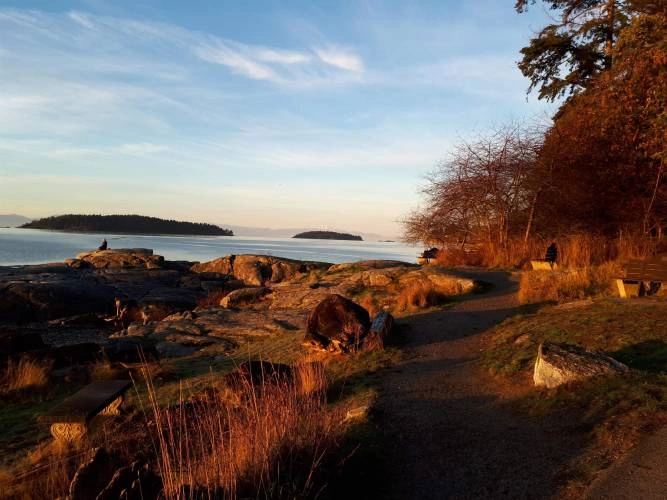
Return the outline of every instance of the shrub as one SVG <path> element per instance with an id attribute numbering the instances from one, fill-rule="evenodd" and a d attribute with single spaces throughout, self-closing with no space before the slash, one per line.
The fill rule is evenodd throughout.
<path id="1" fill-rule="evenodd" d="M 446 298 L 440 291 L 436 289 L 430 281 L 415 281 L 408 282 L 397 297 L 395 309 L 399 312 L 405 311 L 417 308 L 422 308 L 431 307 L 442 303 Z"/>
<path id="2" fill-rule="evenodd" d="M 163 479 L 166 498 L 182 497 L 185 488 L 204 497 L 249 498 L 306 497 L 315 495 L 323 485 L 317 483 L 319 463 L 342 431 L 340 419 L 334 419 L 326 407 L 324 371 L 320 363 L 304 363 L 297 366 L 293 382 L 284 381 L 254 385 L 246 381 L 237 390 L 239 405 L 229 405 L 220 391 L 207 391 L 165 410 L 159 407 L 154 390 L 149 381 L 149 395 L 151 402 L 154 439 L 157 443 L 157 467 Z"/>
<path id="3" fill-rule="evenodd" d="M 616 263 L 608 263 L 604 265 L 575 270 L 553 271 L 533 271 L 523 273 L 520 280 L 519 291 L 519 300 L 521 304 L 544 302 L 563 302 L 610 293 L 611 289 L 612 276 L 620 271 Z"/>

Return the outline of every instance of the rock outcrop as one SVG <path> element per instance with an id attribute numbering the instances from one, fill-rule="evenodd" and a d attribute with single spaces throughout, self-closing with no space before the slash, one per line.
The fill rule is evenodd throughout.
<path id="1" fill-rule="evenodd" d="M 120 268 L 124 269 L 133 268 L 144 268 L 149 269 L 161 267 L 164 262 L 164 257 L 157 255 L 153 255 L 153 251 L 149 249 L 136 248 L 132 249 L 97 250 L 90 252 L 84 252 L 77 255 L 76 259 L 68 261 L 68 265 L 72 267 L 81 267 L 80 262 L 84 262 L 96 269 L 101 269 Z"/>
<path id="2" fill-rule="evenodd" d="M 627 366 L 601 353 L 589 351 L 579 346 L 559 343 L 543 342 L 539 347 L 534 369 L 534 382 L 536 386 L 544 386 L 548 388 L 553 388 L 571 382 L 597 376 L 623 373 L 629 370 Z"/>
<path id="3" fill-rule="evenodd" d="M 290 280 L 300 275 L 318 269 L 325 270 L 331 267 L 328 263 L 300 261 L 270 256 L 254 255 L 230 255 L 211 261 L 193 265 L 191 270 L 196 273 L 215 273 L 231 275 L 249 285 L 262 286 L 268 283 L 277 283 Z"/>
<path id="4" fill-rule="evenodd" d="M 77 471 L 70 485 L 69 500 L 87 500 L 91 499 L 104 500 L 128 499 L 157 500 L 161 495 L 163 488 L 162 479 L 144 462 L 136 461 L 128 466 L 118 467 L 120 462 L 118 458 L 109 454 L 102 448 L 97 448 L 94 452 L 91 460 L 80 467 Z"/>
<path id="5" fill-rule="evenodd" d="M 269 289 L 264 287 L 248 287 L 235 290 L 231 292 L 220 300 L 220 306 L 224 308 L 231 308 L 241 306 L 241 305 L 254 303 L 261 300 L 272 292 Z"/>
<path id="6" fill-rule="evenodd" d="M 368 333 L 370 326 L 370 320 L 368 312 L 364 308 L 352 301 L 338 294 L 331 294 L 316 306 L 308 317 L 307 321 L 305 342 L 309 345 L 327 350 L 347 353 L 358 349 L 363 339 Z"/>

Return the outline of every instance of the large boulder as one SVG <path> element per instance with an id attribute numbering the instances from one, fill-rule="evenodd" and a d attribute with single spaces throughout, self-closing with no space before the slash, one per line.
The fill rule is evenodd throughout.
<path id="1" fill-rule="evenodd" d="M 112 308 L 114 293 L 114 288 L 75 276 L 57 273 L 46 273 L 34 274 L 28 272 L 0 282 L 0 321 L 26 322 L 52 319 L 92 312 L 109 312 Z"/>
<path id="2" fill-rule="evenodd" d="M 331 294 L 317 305 L 309 315 L 307 322 L 305 343 L 331 351 L 348 352 L 357 350 L 370 328 L 370 318 L 368 312 L 364 308 L 352 301 L 338 294 Z"/>
<path id="3" fill-rule="evenodd" d="M 94 268 L 98 269 L 121 268 L 160 268 L 164 262 L 164 257 L 157 255 L 153 255 L 153 251 L 149 249 L 134 248 L 134 249 L 97 250 L 92 252 L 84 252 L 77 255 L 76 260 L 85 262 Z"/>
<path id="4" fill-rule="evenodd" d="M 601 353 L 589 351 L 579 346 L 568 344 L 547 342 L 543 342 L 539 347 L 534 369 L 534 382 L 536 386 L 544 386 L 548 388 L 553 388 L 571 382 L 597 376 L 623 373 L 629 370 L 627 366 Z"/>
<path id="5" fill-rule="evenodd" d="M 112 478 L 120 463 L 117 457 L 111 455 L 103 448 L 97 448 L 92 451 L 92 458 L 79 467 L 70 484 L 70 500 L 87 500 L 96 498 L 99 493 L 103 490 Z"/>
<path id="6" fill-rule="evenodd" d="M 70 485 L 70 500 L 86 500 L 90 499 L 109 500 L 125 499 L 130 500 L 156 500 L 161 497 L 163 486 L 162 479 L 144 462 L 135 461 L 129 466 L 119 467 L 120 460 L 115 457 L 111 456 L 99 447 L 90 461 L 81 466 L 75 475 Z"/>
<path id="7" fill-rule="evenodd" d="M 38 332 L 15 330 L 5 330 L 0 332 L 0 367 L 5 362 L 7 358 L 27 351 L 48 348 L 43 341 L 41 336 Z"/>

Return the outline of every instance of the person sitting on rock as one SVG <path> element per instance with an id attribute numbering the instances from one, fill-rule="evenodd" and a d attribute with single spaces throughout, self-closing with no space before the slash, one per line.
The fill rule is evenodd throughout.
<path id="1" fill-rule="evenodd" d="M 99 245 L 98 250 L 107 250 L 108 244 L 106 239 L 103 239 L 100 246 Z"/>

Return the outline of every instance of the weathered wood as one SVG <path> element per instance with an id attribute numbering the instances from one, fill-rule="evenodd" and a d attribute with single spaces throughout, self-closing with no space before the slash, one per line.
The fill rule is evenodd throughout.
<path id="1" fill-rule="evenodd" d="M 553 262 L 542 259 L 532 260 L 530 262 L 532 270 L 555 270 L 557 267 L 557 263 Z"/>
<path id="2" fill-rule="evenodd" d="M 661 255 L 650 259 L 642 260 L 632 260 L 627 262 L 624 266 L 624 275 L 620 277 L 616 278 L 617 287 L 619 291 L 619 295 L 624 298 L 634 296 L 638 296 L 644 293 L 649 293 L 655 283 L 658 290 L 663 282 L 667 282 L 667 255 Z"/>
<path id="3" fill-rule="evenodd" d="M 108 413 L 116 413 L 122 401 L 123 394 L 131 385 L 131 381 L 123 380 L 106 380 L 93 382 L 65 400 L 45 414 L 37 418 L 41 423 L 64 423 L 71 424 L 75 423 L 86 424 L 97 415 L 108 409 Z"/>

